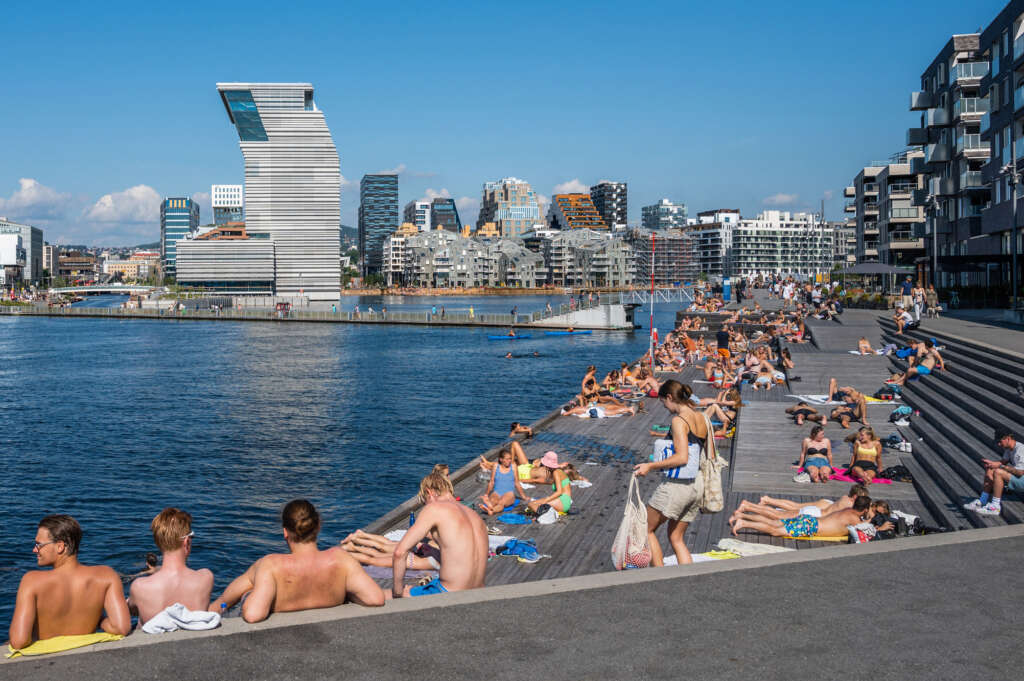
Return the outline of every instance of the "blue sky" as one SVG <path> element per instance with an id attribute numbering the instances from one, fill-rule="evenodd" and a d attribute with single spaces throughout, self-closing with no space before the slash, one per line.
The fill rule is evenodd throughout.
<path id="1" fill-rule="evenodd" d="M 1001 0 L 841 3 L 837 2 L 463 3 L 275 3 L 180 3 L 164 8 L 135 2 L 16 4 L 4 8 L 4 104 L 0 106 L 0 214 L 42 226 L 50 242 L 127 245 L 156 240 L 159 233 L 158 203 L 161 196 L 197 195 L 204 222 L 211 219 L 208 194 L 212 183 L 242 183 L 243 169 L 237 138 L 214 89 L 217 81 L 311 81 L 339 151 L 343 176 L 342 222 L 355 226 L 359 179 L 364 173 L 400 169 L 400 202 L 440 193 L 457 198 L 465 219 L 474 220 L 483 182 L 511 175 L 526 179 L 541 195 L 610 178 L 629 182 L 629 219 L 639 221 L 640 207 L 664 197 L 687 203 L 691 212 L 733 206 L 747 215 L 766 208 L 812 210 L 825 198 L 828 217 L 842 219 L 842 189 L 866 162 L 900 150 L 916 116 L 906 108 L 921 73 L 952 34 L 984 28 L 1006 4 Z"/>

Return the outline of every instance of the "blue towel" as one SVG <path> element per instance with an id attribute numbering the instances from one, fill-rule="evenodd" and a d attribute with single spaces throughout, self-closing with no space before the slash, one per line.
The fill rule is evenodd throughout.
<path id="1" fill-rule="evenodd" d="M 498 555 L 503 555 L 520 557 L 532 562 L 535 562 L 539 557 L 539 553 L 533 541 L 531 540 L 510 539 L 508 542 L 498 547 L 494 552 Z"/>
<path id="2" fill-rule="evenodd" d="M 506 524 L 530 524 L 532 520 L 519 513 L 505 513 L 497 517 L 498 522 Z"/>

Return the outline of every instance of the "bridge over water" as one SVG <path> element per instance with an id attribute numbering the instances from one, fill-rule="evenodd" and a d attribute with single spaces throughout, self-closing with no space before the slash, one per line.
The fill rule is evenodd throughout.
<path id="1" fill-rule="evenodd" d="M 142 285 L 113 284 L 115 285 L 97 285 L 54 288 L 49 289 L 49 294 L 82 294 L 86 295 L 99 294 L 119 294 L 126 295 L 147 294 L 153 291 L 157 287 Z"/>

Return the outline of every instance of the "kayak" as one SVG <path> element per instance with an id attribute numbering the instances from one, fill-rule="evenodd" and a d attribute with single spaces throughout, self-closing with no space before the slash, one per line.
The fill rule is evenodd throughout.
<path id="1" fill-rule="evenodd" d="M 590 330 L 580 330 L 578 331 L 546 331 L 544 335 L 553 336 L 560 336 L 583 335 L 589 335 L 593 332 Z"/>
<path id="2" fill-rule="evenodd" d="M 512 340 L 527 339 L 531 338 L 531 334 L 522 334 L 520 335 L 511 336 L 505 335 L 489 335 L 488 339 L 493 341 L 500 340 Z"/>

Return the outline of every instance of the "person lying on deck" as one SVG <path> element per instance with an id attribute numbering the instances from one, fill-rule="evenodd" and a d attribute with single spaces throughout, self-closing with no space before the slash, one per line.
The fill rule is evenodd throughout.
<path id="1" fill-rule="evenodd" d="M 833 401 L 845 402 L 844 405 L 835 409 L 830 417 L 840 422 L 843 428 L 848 428 L 850 420 L 859 420 L 864 426 L 868 426 L 866 400 L 865 396 L 854 388 L 849 386 L 840 387 L 837 380 L 833 377 L 829 380 L 828 396 Z"/>
<path id="2" fill-rule="evenodd" d="M 766 495 L 761 497 L 759 503 L 742 500 L 730 518 L 728 523 L 732 524 L 744 513 L 752 514 L 778 520 L 795 517 L 799 515 L 808 515 L 818 517 L 832 513 L 836 511 L 851 508 L 856 498 L 862 496 L 868 496 L 867 488 L 860 484 L 854 484 L 846 495 L 834 501 L 824 498 L 812 502 L 804 503 L 790 500 L 771 497 Z"/>
<path id="3" fill-rule="evenodd" d="M 357 560 L 360 564 L 388 568 L 392 567 L 394 551 L 399 543 L 384 536 L 368 533 L 362 530 L 358 529 L 343 540 L 339 545 Z M 406 563 L 408 568 L 414 570 L 440 570 L 441 553 L 437 545 L 428 540 L 424 540 L 414 547 L 408 555 Z"/>
<path id="4" fill-rule="evenodd" d="M 507 448 L 500 451 L 498 455 L 498 465 L 491 468 L 491 476 L 485 493 L 480 498 L 479 508 L 489 515 L 495 515 L 502 512 L 506 508 L 515 505 L 517 498 L 526 502 L 527 497 L 521 486 L 518 474 L 516 469 L 512 452 Z"/>
<path id="5" fill-rule="evenodd" d="M 761 367 L 758 371 L 757 375 L 751 384 L 752 390 L 757 391 L 763 389 L 767 391 L 771 390 L 774 385 L 774 370 Z"/>
<path id="6" fill-rule="evenodd" d="M 611 417 L 626 414 L 635 415 L 639 407 L 633 406 L 632 407 L 614 403 L 601 403 L 594 401 L 581 405 L 577 402 L 572 402 L 565 406 L 561 411 L 561 415 L 574 415 L 578 416 L 587 415 L 598 418 Z"/>
<path id="7" fill-rule="evenodd" d="M 874 355 L 876 354 L 875 350 L 871 347 L 870 343 L 867 338 L 862 336 L 858 342 L 858 351 L 861 356 L 870 355 Z"/>
<path id="8" fill-rule="evenodd" d="M 886 382 L 892 384 L 905 385 L 906 381 L 917 376 L 923 376 L 931 374 L 935 370 L 945 370 L 945 363 L 939 351 L 934 347 L 934 343 L 929 339 L 923 342 L 924 350 L 919 352 L 916 356 L 916 363 L 905 372 L 895 374 Z"/>
<path id="9" fill-rule="evenodd" d="M 583 392 L 577 398 L 577 403 L 582 404 L 599 403 L 603 405 L 616 406 L 624 406 L 622 402 L 611 395 L 610 391 L 599 389 L 595 380 L 591 378 L 583 385 Z"/>
<path id="10" fill-rule="evenodd" d="M 824 426 L 828 418 L 824 415 L 821 415 L 805 401 L 800 401 L 795 405 L 787 408 L 785 412 L 793 417 L 796 425 L 802 425 L 807 420 L 814 422 L 819 420 Z"/>
<path id="11" fill-rule="evenodd" d="M 321 526 L 319 513 L 308 500 L 297 499 L 287 503 L 282 512 L 283 534 L 289 548 L 288 554 L 270 554 L 259 559 L 244 573 L 230 583 L 221 596 L 210 604 L 209 611 L 220 612 L 222 607 L 229 608 L 242 600 L 242 618 L 249 623 L 265 620 L 272 612 L 286 612 L 337 606 L 349 601 L 366 606 L 382 606 L 385 600 L 383 591 L 366 573 L 355 559 L 338 546 L 320 552 L 317 546 L 317 537 Z"/>
<path id="12" fill-rule="evenodd" d="M 53 569 L 26 572 L 18 587 L 14 610 L 9 628 L 9 645 L 16 650 L 26 647 L 34 641 L 61 636 L 91 634 L 99 628 L 110 634 L 128 635 L 131 630 L 131 616 L 124 597 L 122 583 L 116 572 L 108 566 L 88 566 L 80 564 L 77 556 L 82 534 L 81 526 L 70 515 L 48 515 L 39 522 L 34 543 L 37 565 Z"/>
<path id="13" fill-rule="evenodd" d="M 861 427 L 854 436 L 848 437 L 846 441 L 851 441 L 851 459 L 848 469 L 848 475 L 865 484 L 869 484 L 882 468 L 882 444 L 870 427 Z"/>
<path id="14" fill-rule="evenodd" d="M 393 552 L 393 596 L 397 598 L 405 596 L 423 596 L 484 587 L 489 548 L 486 525 L 476 512 L 454 500 L 452 483 L 446 477 L 430 474 L 421 481 L 419 499 L 423 506 L 414 523 L 408 530 Z M 427 536 L 438 546 L 444 560 L 441 564 L 439 577 L 422 586 L 410 587 L 403 585 L 408 553 Z"/>
<path id="15" fill-rule="evenodd" d="M 812 482 L 819 482 L 824 483 L 828 482 L 833 469 L 831 442 L 824 434 L 824 427 L 819 424 L 811 428 L 809 437 L 803 439 L 801 454 L 798 466 L 808 473 Z"/>
<path id="16" fill-rule="evenodd" d="M 870 520 L 873 515 L 871 499 L 866 496 L 855 498 L 851 508 L 838 510 L 818 518 L 810 515 L 798 515 L 794 518 L 780 519 L 772 519 L 750 513 L 741 513 L 733 524 L 732 534 L 737 537 L 739 531 L 747 529 L 778 537 L 802 538 L 847 536 L 847 526 Z"/>
<path id="17" fill-rule="evenodd" d="M 534 435 L 531 427 L 524 425 L 519 422 L 512 422 L 509 435 L 510 438 L 514 437 L 518 434 L 524 434 L 528 440 L 530 438 Z"/>

